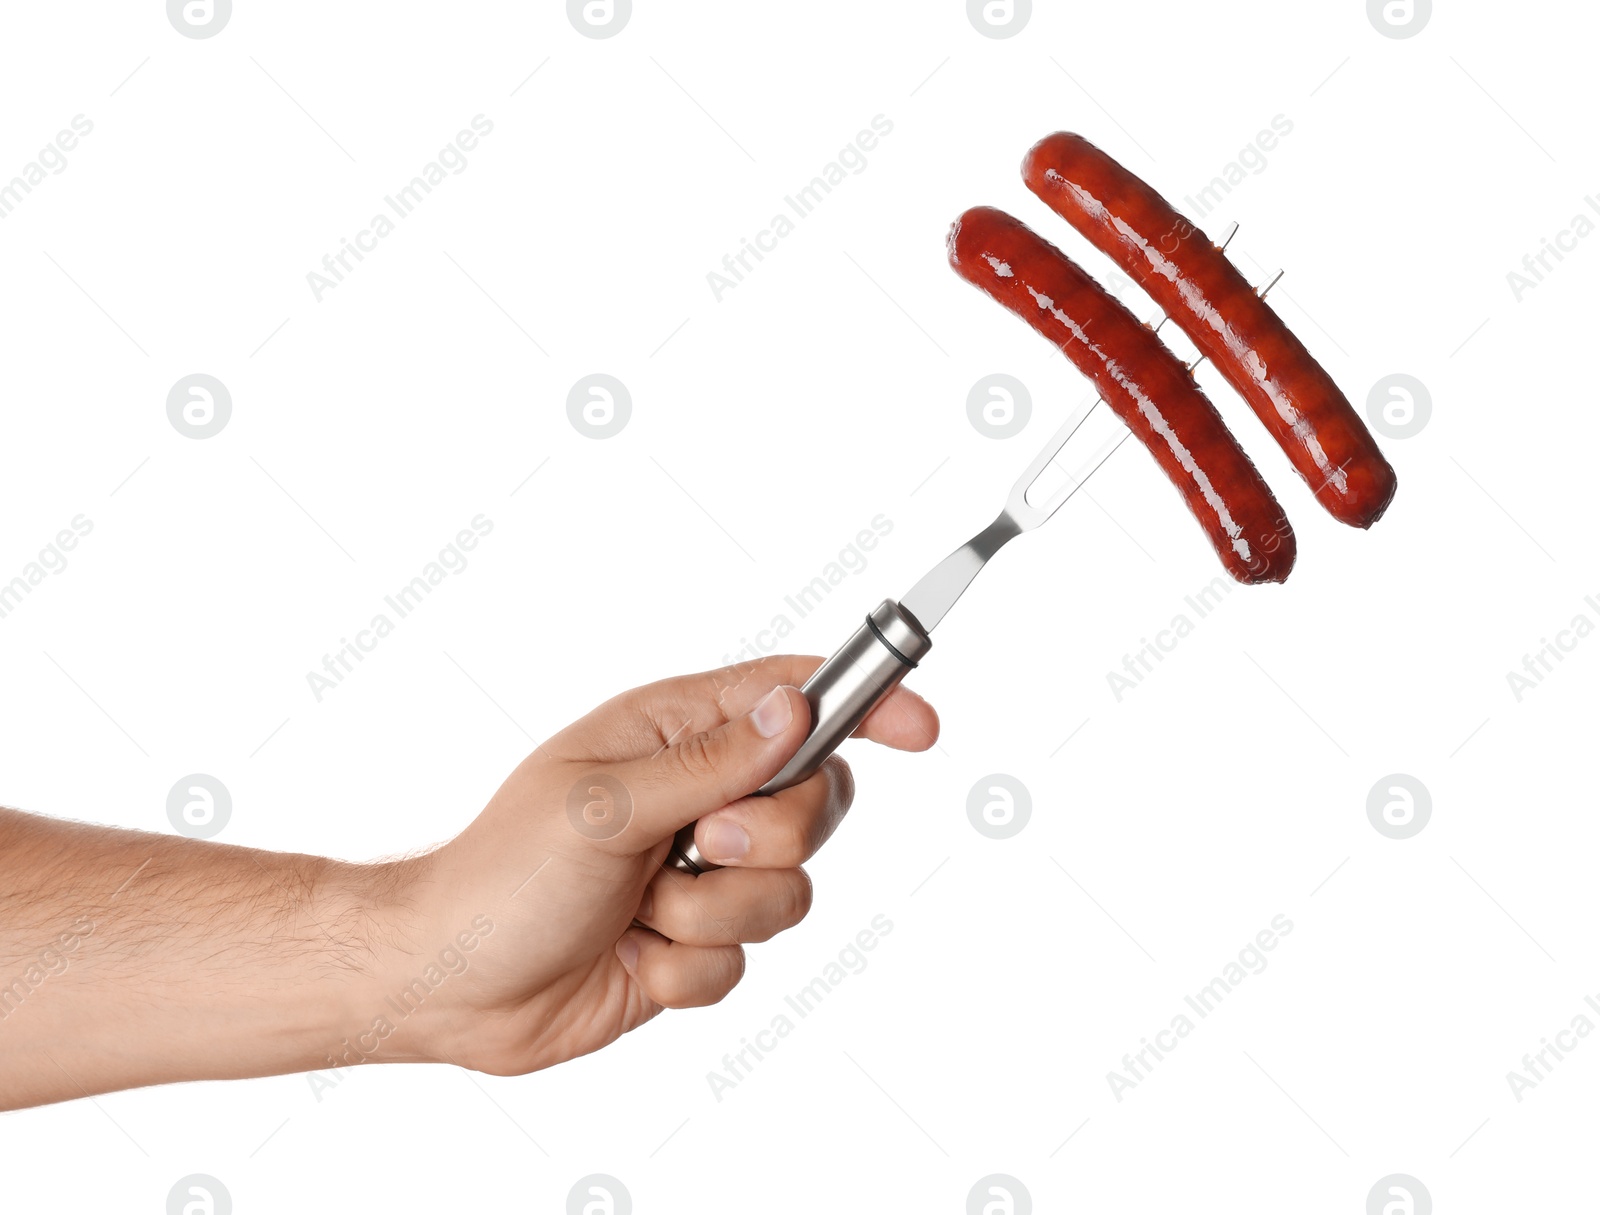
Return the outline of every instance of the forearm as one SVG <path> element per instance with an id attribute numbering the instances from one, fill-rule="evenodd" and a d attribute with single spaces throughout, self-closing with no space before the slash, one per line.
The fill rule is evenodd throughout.
<path id="1" fill-rule="evenodd" d="M 12 1109 L 133 1086 L 182 1080 L 260 1076 L 326 1067 L 345 1037 L 370 1022 L 381 985 L 379 959 L 394 949 L 404 916 L 392 914 L 400 865 L 361 865 L 45 819 L 0 808 L 0 1109 Z"/>

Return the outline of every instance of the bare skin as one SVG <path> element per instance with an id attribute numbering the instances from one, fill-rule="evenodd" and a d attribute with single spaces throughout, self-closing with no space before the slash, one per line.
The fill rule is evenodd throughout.
<path id="1" fill-rule="evenodd" d="M 147 1084 L 327 1070 L 363 1062 L 441 1061 L 500 1075 L 529 1073 L 600 1049 L 664 1010 L 719 1002 L 744 974 L 743 943 L 761 942 L 801 921 L 813 897 L 802 863 L 832 834 L 855 794 L 848 766 L 836 756 L 807 781 L 768 799 L 744 796 L 778 772 L 809 731 L 809 707 L 797 688 L 821 660 L 776 656 L 761 663 L 663 681 L 618 696 L 543 743 L 508 778 L 474 822 L 455 839 L 423 856 L 366 865 L 74 823 L 0 809 L 0 1109 L 14 1109 Z M 902 687 L 882 703 L 857 734 L 900 750 L 923 751 L 937 739 L 938 717 L 924 700 Z M 661 868 L 675 831 L 698 818 L 697 846 L 726 867 L 694 878 Z"/>

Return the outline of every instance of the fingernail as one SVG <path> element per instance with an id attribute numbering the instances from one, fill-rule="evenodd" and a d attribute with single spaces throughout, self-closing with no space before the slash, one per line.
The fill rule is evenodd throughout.
<path id="1" fill-rule="evenodd" d="M 756 707 L 751 714 L 754 725 L 761 735 L 768 738 L 776 736 L 790 724 L 793 715 L 792 706 L 783 687 L 773 689 Z"/>
<path id="2" fill-rule="evenodd" d="M 639 946 L 637 940 L 631 936 L 625 936 L 618 941 L 616 948 L 616 952 L 619 959 L 630 974 L 634 973 L 639 955 Z"/>
<path id="3" fill-rule="evenodd" d="M 743 828 L 730 820 L 713 818 L 706 829 L 705 851 L 708 858 L 716 863 L 723 864 L 743 858 L 749 850 L 750 842 L 747 834 Z"/>
<path id="4" fill-rule="evenodd" d="M 635 917 L 642 920 L 647 920 L 653 909 L 653 891 L 652 887 L 647 887 L 643 893 Z"/>

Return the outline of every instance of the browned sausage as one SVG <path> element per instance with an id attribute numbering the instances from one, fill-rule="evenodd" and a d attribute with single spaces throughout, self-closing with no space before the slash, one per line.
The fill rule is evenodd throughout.
<path id="1" fill-rule="evenodd" d="M 960 275 L 1023 318 L 1064 353 L 1097 387 L 1102 397 L 1152 453 L 1204 529 L 1229 573 L 1242 583 L 1284 581 L 1293 565 L 1296 551 L 1295 536 L 1273 494 L 1186 369 L 1153 332 L 1071 260 L 1016 219 L 994 208 L 980 207 L 966 211 L 951 228 L 948 240 L 949 261 Z"/>
<path id="2" fill-rule="evenodd" d="M 1383 514 L 1395 491 L 1397 477 L 1359 416 L 1327 373 L 1209 238 L 1172 208 L 1154 189 L 1081 136 L 1064 131 L 1044 138 L 1029 151 L 1022 168 L 1026 185 L 1136 281 L 1214 364 L 1272 433 L 1316 496 L 1338 520 L 1367 528 Z"/>

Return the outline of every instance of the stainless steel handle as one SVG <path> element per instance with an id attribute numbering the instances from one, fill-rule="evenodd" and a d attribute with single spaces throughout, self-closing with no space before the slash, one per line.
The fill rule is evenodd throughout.
<path id="1" fill-rule="evenodd" d="M 755 793 L 767 796 L 805 780 L 857 729 L 868 714 L 916 666 L 932 646 L 931 638 L 913 616 L 893 600 L 885 600 L 867 617 L 865 622 L 836 653 L 823 663 L 801 689 L 810 704 L 812 723 L 807 739 L 781 771 Z M 694 841 L 694 823 L 679 831 L 666 864 L 694 875 L 719 867 L 702 856 Z"/>

